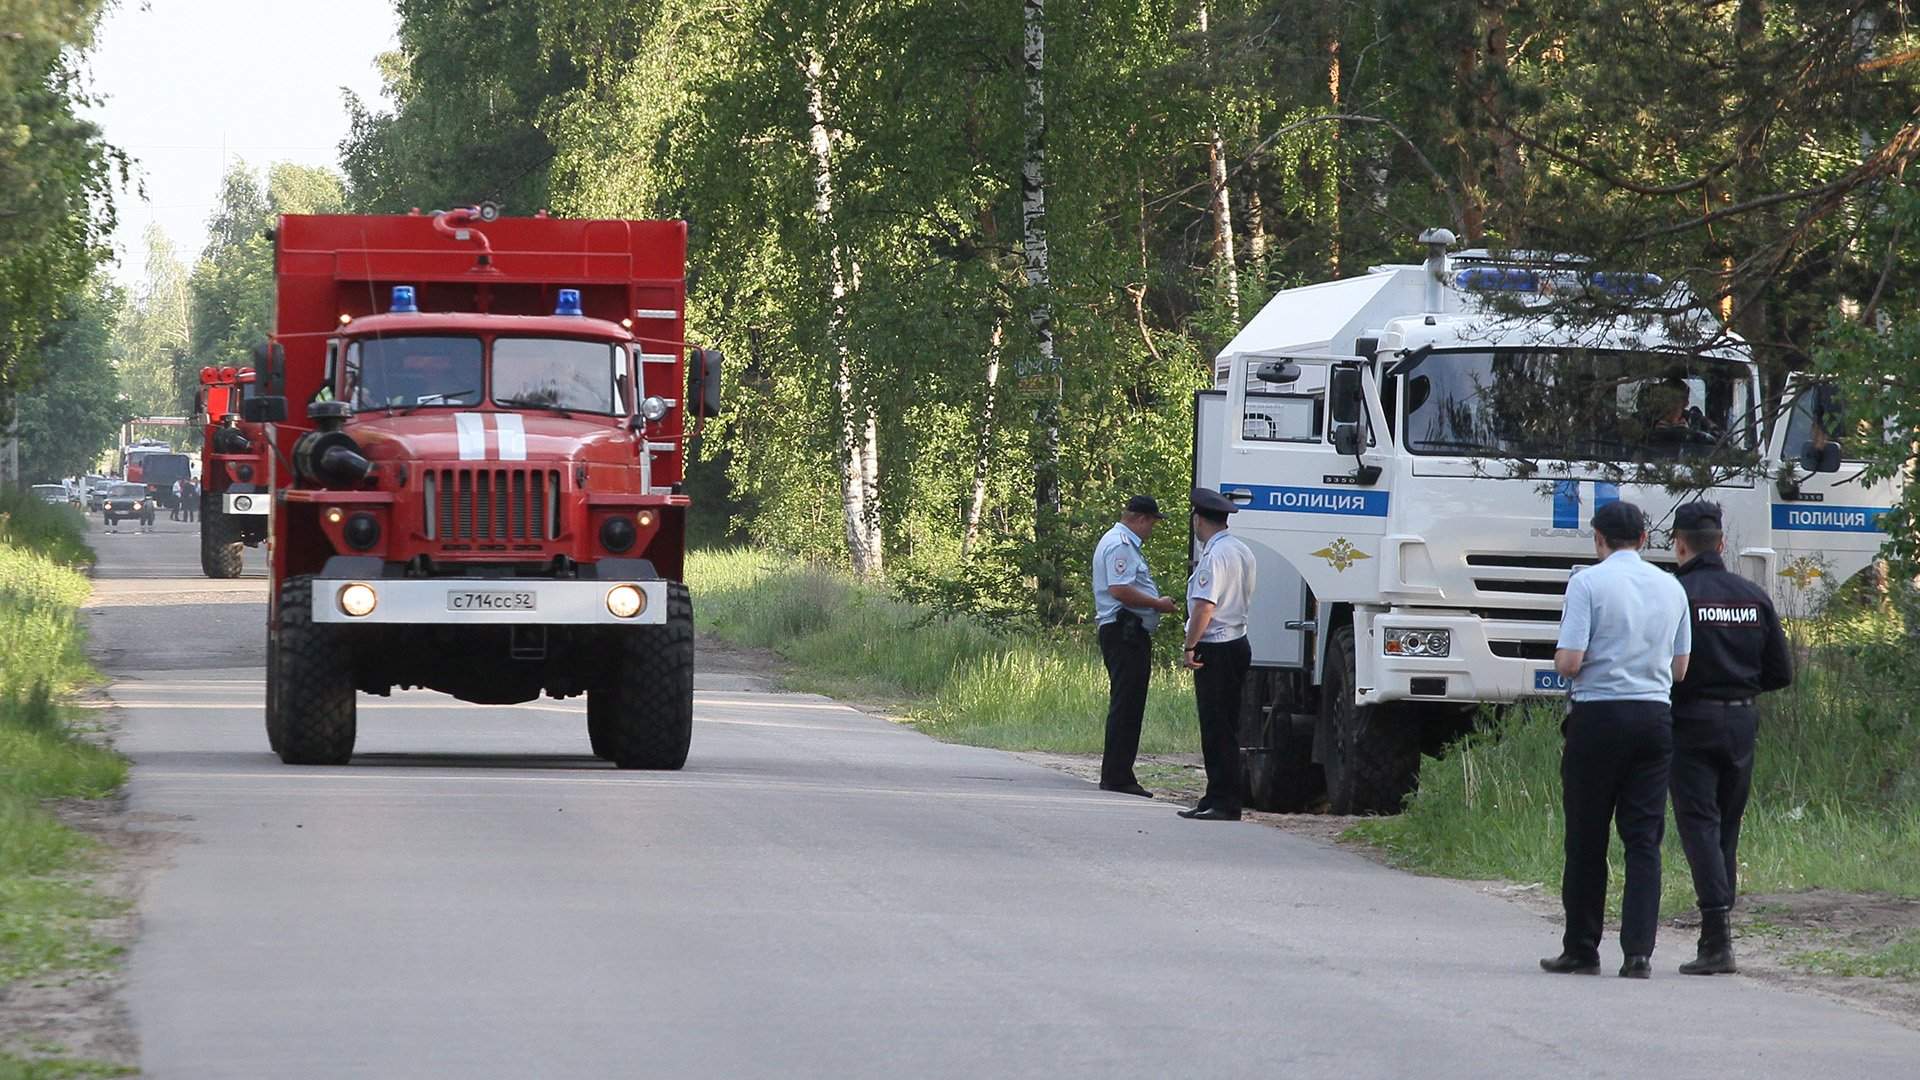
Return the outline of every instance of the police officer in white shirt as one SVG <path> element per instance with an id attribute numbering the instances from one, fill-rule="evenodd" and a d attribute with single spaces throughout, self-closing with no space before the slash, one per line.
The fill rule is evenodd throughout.
<path id="1" fill-rule="evenodd" d="M 1238 728 L 1242 690 L 1252 657 L 1246 634 L 1249 608 L 1255 586 L 1256 566 L 1253 552 L 1228 532 L 1228 517 L 1239 509 L 1222 494 L 1205 488 L 1192 491 L 1193 529 L 1201 548 L 1187 586 L 1188 616 L 1183 661 L 1194 673 L 1196 700 L 1204 762 L 1208 779 L 1205 795 L 1193 809 L 1180 811 L 1180 816 L 1195 820 L 1235 821 L 1241 819 L 1241 769 Z"/>
<path id="2" fill-rule="evenodd" d="M 1639 558 L 1647 539 L 1645 516 L 1634 504 L 1618 501 L 1599 507 L 1591 520 L 1599 563 L 1569 578 L 1555 658 L 1556 671 L 1571 681 L 1561 766 L 1565 825 L 1562 897 L 1566 920 L 1562 955 L 1539 961 L 1546 972 L 1597 975 L 1607 889 L 1609 829 L 1616 826 L 1624 849 L 1625 876 L 1620 941 L 1625 957 L 1621 977 L 1648 979 L 1661 899 L 1661 852 L 1673 741 L 1670 698 L 1674 683 L 1686 677 L 1692 645 L 1687 595 L 1674 576 Z"/>
<path id="3" fill-rule="evenodd" d="M 1175 600 L 1160 595 L 1140 548 L 1163 517 L 1154 498 L 1138 494 L 1127 502 L 1121 519 L 1101 539 L 1094 551 L 1091 575 L 1099 642 L 1111 686 L 1100 785 L 1105 790 L 1151 798 L 1151 792 L 1139 783 L 1134 771 L 1151 670 L 1151 635 L 1161 615 L 1179 610 Z"/>

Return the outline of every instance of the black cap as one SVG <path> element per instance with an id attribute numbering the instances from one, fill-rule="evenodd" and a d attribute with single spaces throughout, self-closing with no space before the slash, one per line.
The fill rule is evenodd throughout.
<path id="1" fill-rule="evenodd" d="M 1674 515 L 1674 529 L 1680 531 L 1723 530 L 1723 510 L 1718 504 L 1707 501 L 1697 501 L 1685 504 L 1677 508 Z"/>
<path id="2" fill-rule="evenodd" d="M 1158 519 L 1164 518 L 1155 499 L 1147 495 L 1135 495 L 1130 498 L 1125 505 L 1125 512 L 1129 514 L 1136 514 L 1148 516 Z"/>
<path id="3" fill-rule="evenodd" d="M 1623 501 L 1615 501 L 1600 507 L 1591 518 L 1591 527 L 1614 543 L 1624 543 L 1638 540 L 1646 530 L 1646 518 L 1641 509 L 1634 504 Z"/>
<path id="4" fill-rule="evenodd" d="M 1194 488 L 1191 494 L 1192 507 L 1195 512 L 1218 516 L 1236 513 L 1240 508 L 1225 496 L 1214 490 L 1202 488 Z"/>

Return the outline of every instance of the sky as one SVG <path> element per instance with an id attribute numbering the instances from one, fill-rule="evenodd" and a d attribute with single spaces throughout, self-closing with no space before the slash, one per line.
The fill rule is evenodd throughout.
<path id="1" fill-rule="evenodd" d="M 89 64 L 94 94 L 107 99 L 89 115 L 103 127 L 105 139 L 135 159 L 135 187 L 119 194 L 118 279 L 131 285 L 142 278 L 146 254 L 142 236 L 150 223 L 159 223 L 187 264 L 198 256 L 226 167 L 240 160 L 259 171 L 275 160 L 336 167 L 338 144 L 349 128 L 341 87 L 377 102 L 380 85 L 374 57 L 395 47 L 396 18 L 390 0 L 119 0 L 104 18 Z"/>

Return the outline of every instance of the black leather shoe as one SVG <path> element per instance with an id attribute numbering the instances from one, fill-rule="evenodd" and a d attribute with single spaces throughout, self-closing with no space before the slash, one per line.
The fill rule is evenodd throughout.
<path id="1" fill-rule="evenodd" d="M 1579 957 L 1564 951 L 1560 956 L 1540 959 L 1539 964 L 1543 971 L 1558 974 L 1597 975 L 1600 969 L 1598 960 Z"/>
<path id="2" fill-rule="evenodd" d="M 1213 821 L 1240 821 L 1242 816 L 1241 810 L 1229 810 L 1216 807 L 1196 807 L 1191 809 L 1179 811 L 1179 816 L 1192 820 Z"/>
<path id="3" fill-rule="evenodd" d="M 1623 978 L 1647 979 L 1651 978 L 1651 970 L 1650 956 L 1644 955 L 1627 955 L 1618 975 Z"/>
<path id="4" fill-rule="evenodd" d="M 1137 782 L 1121 785 L 1099 784 L 1100 790 L 1148 798 L 1154 798 L 1153 793 Z"/>

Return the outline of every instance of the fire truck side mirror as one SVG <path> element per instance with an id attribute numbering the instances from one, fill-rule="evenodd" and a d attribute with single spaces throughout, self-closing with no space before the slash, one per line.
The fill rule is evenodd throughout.
<path id="1" fill-rule="evenodd" d="M 281 423 L 287 419 L 287 402 L 285 396 L 271 395 L 256 395 L 244 399 L 241 405 L 242 419 L 250 423 Z"/>
<path id="2" fill-rule="evenodd" d="M 285 351 L 283 346 L 277 343 L 264 343 L 255 347 L 252 352 L 257 380 L 256 384 L 265 383 L 263 389 L 273 393 L 284 393 Z"/>
<path id="3" fill-rule="evenodd" d="M 693 349 L 691 359 L 690 383 L 688 396 L 697 415 L 701 417 L 714 417 L 719 415 L 721 408 L 721 383 L 724 358 L 719 349 Z"/>

